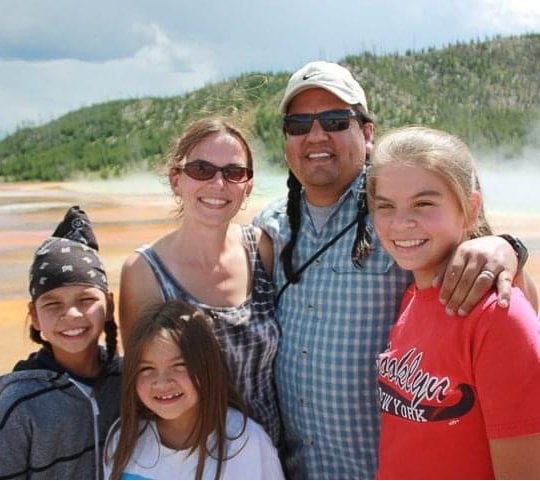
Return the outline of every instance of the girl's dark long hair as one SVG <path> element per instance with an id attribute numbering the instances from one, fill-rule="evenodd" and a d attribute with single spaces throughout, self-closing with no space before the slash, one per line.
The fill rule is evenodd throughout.
<path id="1" fill-rule="evenodd" d="M 145 345 L 157 336 L 164 333 L 170 335 L 181 351 L 187 370 L 199 397 L 199 415 L 192 432 L 189 437 L 192 441 L 190 453 L 198 452 L 198 457 L 195 478 L 202 479 L 206 459 L 209 455 L 217 460 L 215 479 L 220 479 L 223 461 L 227 458 L 227 442 L 229 438 L 226 429 L 227 410 L 231 406 L 244 414 L 244 425 L 237 437 L 243 434 L 247 422 L 246 409 L 243 401 L 231 381 L 225 358 L 211 329 L 209 320 L 204 314 L 181 300 L 167 302 L 151 307 L 135 324 L 127 340 L 124 358 L 120 414 L 120 422 L 116 428 L 121 429 L 114 457 L 111 479 L 118 479 L 134 452 L 140 433 L 140 420 L 156 420 L 155 414 L 146 408 L 137 395 L 136 386 L 139 365 Z M 208 445 L 208 437 L 215 432 L 215 443 L 212 447 Z M 104 456 L 110 456 L 106 447 Z"/>

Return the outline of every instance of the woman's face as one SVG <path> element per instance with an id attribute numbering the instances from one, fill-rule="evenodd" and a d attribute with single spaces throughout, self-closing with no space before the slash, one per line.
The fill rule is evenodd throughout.
<path id="1" fill-rule="evenodd" d="M 213 225 L 227 223 L 235 216 L 245 200 L 251 192 L 253 185 L 252 179 L 239 183 L 229 181 L 223 176 L 223 172 L 218 171 L 213 177 L 207 180 L 198 180 L 191 177 L 181 169 L 171 174 L 171 185 L 174 193 L 182 199 L 183 211 L 183 216 L 185 220 L 193 219 L 200 223 Z M 204 139 L 193 147 L 182 163 L 182 166 L 197 161 L 205 161 L 217 167 L 233 166 L 248 167 L 248 161 L 246 152 L 242 143 L 235 137 L 225 133 L 216 133 Z"/>

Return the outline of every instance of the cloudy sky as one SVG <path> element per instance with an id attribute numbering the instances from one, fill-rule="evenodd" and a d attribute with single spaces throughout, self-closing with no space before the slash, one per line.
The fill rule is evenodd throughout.
<path id="1" fill-rule="evenodd" d="M 72 110 L 100 102 L 124 98 L 178 95 L 210 83 L 253 71 L 292 71 L 309 61 L 317 59 L 339 61 L 349 54 L 358 54 L 366 50 L 376 54 L 445 46 L 455 42 L 540 31 L 540 2 L 533 0 L 350 0 L 89 0 L 0 0 L 0 138 L 12 132 L 19 126 L 41 124 Z"/>

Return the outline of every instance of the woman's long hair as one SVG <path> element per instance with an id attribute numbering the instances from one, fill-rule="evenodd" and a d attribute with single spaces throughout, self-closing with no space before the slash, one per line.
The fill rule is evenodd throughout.
<path id="1" fill-rule="evenodd" d="M 117 447 L 115 452 L 111 478 L 118 479 L 134 452 L 141 431 L 140 420 L 154 420 L 157 416 L 141 402 L 137 394 L 136 385 L 139 365 L 143 350 L 148 343 L 158 335 L 166 333 L 175 341 L 182 354 L 187 370 L 199 397 L 199 416 L 189 437 L 193 442 L 189 453 L 199 452 L 195 478 L 201 480 L 206 459 L 209 455 L 217 460 L 215 479 L 220 478 L 223 460 L 227 459 L 227 441 L 226 420 L 228 407 L 233 407 L 244 414 L 244 425 L 237 437 L 243 434 L 247 420 L 244 403 L 231 381 L 225 358 L 204 314 L 181 300 L 164 302 L 149 309 L 135 324 L 126 343 L 123 370 L 119 429 L 120 433 Z M 215 433 L 215 443 L 212 447 L 208 445 L 208 439 L 211 433 Z M 105 449 L 106 457 L 109 450 Z"/>

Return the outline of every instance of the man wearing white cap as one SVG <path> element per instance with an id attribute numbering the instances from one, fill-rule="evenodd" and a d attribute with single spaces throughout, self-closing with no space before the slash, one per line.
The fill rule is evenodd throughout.
<path id="1" fill-rule="evenodd" d="M 277 386 L 285 433 L 284 454 L 286 473 L 290 478 L 333 479 L 373 478 L 376 469 L 379 422 L 379 404 L 376 379 L 375 355 L 384 350 L 389 329 L 396 316 L 402 294 L 411 280 L 410 275 L 399 268 L 382 249 L 369 221 L 364 191 L 365 163 L 374 141 L 374 126 L 363 89 L 347 69 L 332 63 L 312 61 L 291 76 L 280 106 L 286 143 L 286 158 L 289 166 L 288 199 L 271 204 L 255 220 L 272 237 L 274 249 L 273 277 L 277 295 L 277 318 L 283 332 L 275 368 Z M 526 250 L 514 237 L 512 247 L 503 239 L 493 236 L 471 241 L 461 246 L 446 274 L 442 294 L 448 301 L 448 310 L 466 313 L 492 285 L 497 276 L 501 304 L 508 300 L 510 282 L 519 266 L 512 248 L 518 247 L 520 268 L 526 259 Z"/>

